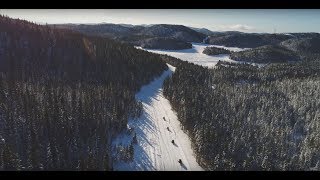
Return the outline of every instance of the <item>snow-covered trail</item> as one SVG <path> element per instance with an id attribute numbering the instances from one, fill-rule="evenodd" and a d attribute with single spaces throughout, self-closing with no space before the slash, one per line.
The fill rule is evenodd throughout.
<path id="1" fill-rule="evenodd" d="M 149 84 L 141 88 L 140 92 L 136 94 L 136 99 L 141 101 L 143 105 L 143 115 L 138 119 L 129 121 L 128 126 L 133 127 L 137 135 L 138 144 L 134 146 L 135 150 L 133 163 L 120 163 L 115 165 L 115 170 L 146 170 L 169 171 L 203 170 L 197 163 L 191 148 L 191 143 L 187 135 L 181 129 L 180 122 L 178 121 L 176 113 L 172 110 L 169 101 L 163 96 L 162 87 L 163 81 L 174 72 L 175 67 L 168 65 L 169 69 L 166 71 L 158 78 Z M 180 158 L 182 160 L 182 164 L 177 163 Z M 175 144 L 170 143 L 174 139 Z M 116 140 L 119 142 L 120 139 Z"/>

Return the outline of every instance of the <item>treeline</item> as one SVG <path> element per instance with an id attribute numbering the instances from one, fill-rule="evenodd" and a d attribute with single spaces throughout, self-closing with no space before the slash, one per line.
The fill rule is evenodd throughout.
<path id="1" fill-rule="evenodd" d="M 142 86 L 161 74 L 167 67 L 159 55 L 153 54 L 142 50 L 138 50 L 131 46 L 117 43 L 106 38 L 83 35 L 69 30 L 63 30 L 43 25 L 38 25 L 22 20 L 13 19 L 0 15 L 0 170 L 112 170 L 111 145 L 111 139 L 125 128 L 128 118 L 134 118 L 139 116 L 142 110 L 141 104 L 135 101 L 135 94 Z"/>
<path id="2" fill-rule="evenodd" d="M 268 65 L 262 68 L 246 64 L 235 64 L 219 62 L 214 69 L 210 69 L 189 63 L 181 61 L 174 74 L 164 82 L 164 95 L 169 99 L 183 126 L 191 139 L 198 163 L 208 170 L 320 170 L 320 127 L 320 60 L 319 56 L 314 56 L 307 61 L 272 65 Z"/>
<path id="3" fill-rule="evenodd" d="M 204 54 L 211 55 L 227 54 L 229 54 L 232 52 L 224 48 L 220 48 L 211 46 L 209 46 L 205 48 L 202 53 Z"/>

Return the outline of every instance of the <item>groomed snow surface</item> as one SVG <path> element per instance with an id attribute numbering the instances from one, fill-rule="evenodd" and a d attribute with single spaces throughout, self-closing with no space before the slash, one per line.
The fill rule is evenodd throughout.
<path id="1" fill-rule="evenodd" d="M 178 121 L 176 113 L 172 110 L 169 102 L 163 95 L 162 89 L 163 81 L 174 72 L 175 67 L 168 65 L 169 69 L 166 71 L 158 78 L 149 84 L 141 88 L 140 92 L 136 94 L 136 99 L 141 101 L 143 105 L 143 115 L 138 119 L 133 119 L 129 120 L 128 125 L 129 127 L 134 129 L 134 131 L 137 135 L 138 144 L 134 145 L 134 158 L 132 162 L 128 163 L 121 161 L 115 164 L 114 165 L 114 170 L 129 171 L 185 171 L 190 170 L 195 171 L 199 171 L 203 170 L 197 163 L 191 147 L 191 143 L 188 136 L 182 131 L 180 122 Z M 132 138 L 124 133 L 114 140 L 114 144 L 129 144 Z M 180 159 L 182 160 L 182 165 L 177 161 Z M 170 141 L 174 140 L 174 144 Z"/>
<path id="2" fill-rule="evenodd" d="M 198 65 L 206 66 L 210 68 L 214 67 L 218 62 L 219 60 L 224 61 L 232 62 L 234 63 L 238 63 L 240 62 L 236 61 L 230 59 L 228 54 L 212 55 L 207 55 L 202 53 L 205 48 L 209 46 L 212 47 L 224 48 L 229 50 L 232 51 L 236 51 L 236 52 L 245 50 L 250 48 L 224 47 L 226 46 L 212 45 L 200 43 L 192 43 L 192 48 L 188 49 L 180 50 L 160 50 L 148 49 L 144 49 L 140 47 L 135 47 L 137 48 L 145 50 L 151 52 L 161 54 L 165 54 L 178 58 L 182 60 L 191 62 Z"/>

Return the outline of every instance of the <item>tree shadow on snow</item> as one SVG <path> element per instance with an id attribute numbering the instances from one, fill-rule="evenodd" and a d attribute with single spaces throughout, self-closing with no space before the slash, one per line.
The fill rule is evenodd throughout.
<path id="1" fill-rule="evenodd" d="M 164 72 L 161 76 L 157 78 L 149 84 L 145 86 L 142 87 L 139 92 L 136 96 L 136 99 L 139 100 L 148 105 L 150 105 L 153 99 L 158 100 L 160 100 L 156 98 L 156 95 L 160 93 L 162 90 L 162 86 L 163 82 L 167 76 L 171 75 L 172 73 L 172 72 L 169 68 L 168 70 Z"/>
<path id="2" fill-rule="evenodd" d="M 143 171 L 150 170 L 156 170 L 156 169 L 153 165 L 153 164 L 150 160 L 150 159 L 144 149 L 140 146 L 135 146 L 134 163 L 135 165 L 133 166 L 137 169 L 135 170 L 145 170 Z"/>
<path id="3" fill-rule="evenodd" d="M 174 53 L 197 53 L 197 51 L 193 45 L 191 48 L 178 50 L 172 50 L 156 49 L 146 49 L 147 51 L 156 52 L 161 54 Z"/>

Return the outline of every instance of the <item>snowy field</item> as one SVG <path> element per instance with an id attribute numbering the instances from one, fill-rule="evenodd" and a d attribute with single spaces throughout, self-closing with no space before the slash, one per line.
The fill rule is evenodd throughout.
<path id="1" fill-rule="evenodd" d="M 189 170 L 198 171 L 203 170 L 197 163 L 191 147 L 191 143 L 187 135 L 181 130 L 181 126 L 176 114 L 171 108 L 169 101 L 163 96 L 162 85 L 165 78 L 171 75 L 176 68 L 168 64 L 169 69 L 166 71 L 158 78 L 149 84 L 141 88 L 140 92 L 136 94 L 136 99 L 141 101 L 143 105 L 143 115 L 138 119 L 129 120 L 128 126 L 134 129 L 137 135 L 138 144 L 134 144 L 134 159 L 131 163 L 121 162 L 114 165 L 114 170 L 135 171 L 185 171 Z M 127 144 L 133 138 L 125 134 L 123 134 L 114 140 L 114 144 Z M 182 160 L 182 165 L 177 161 L 180 159 Z M 173 139 L 175 143 L 170 143 Z"/>
<path id="2" fill-rule="evenodd" d="M 238 63 L 237 61 L 231 60 L 227 54 L 215 55 L 210 56 L 202 53 L 205 48 L 209 46 L 223 48 L 227 49 L 231 51 L 242 51 L 250 48 L 225 47 L 223 46 L 205 44 L 201 43 L 192 43 L 193 48 L 189 49 L 179 50 L 162 50 L 146 49 L 139 47 L 135 47 L 137 48 L 147 50 L 147 51 L 161 54 L 165 54 L 178 58 L 182 60 L 191 62 L 199 65 L 206 66 L 211 68 L 215 66 L 219 60 L 231 62 Z"/>

